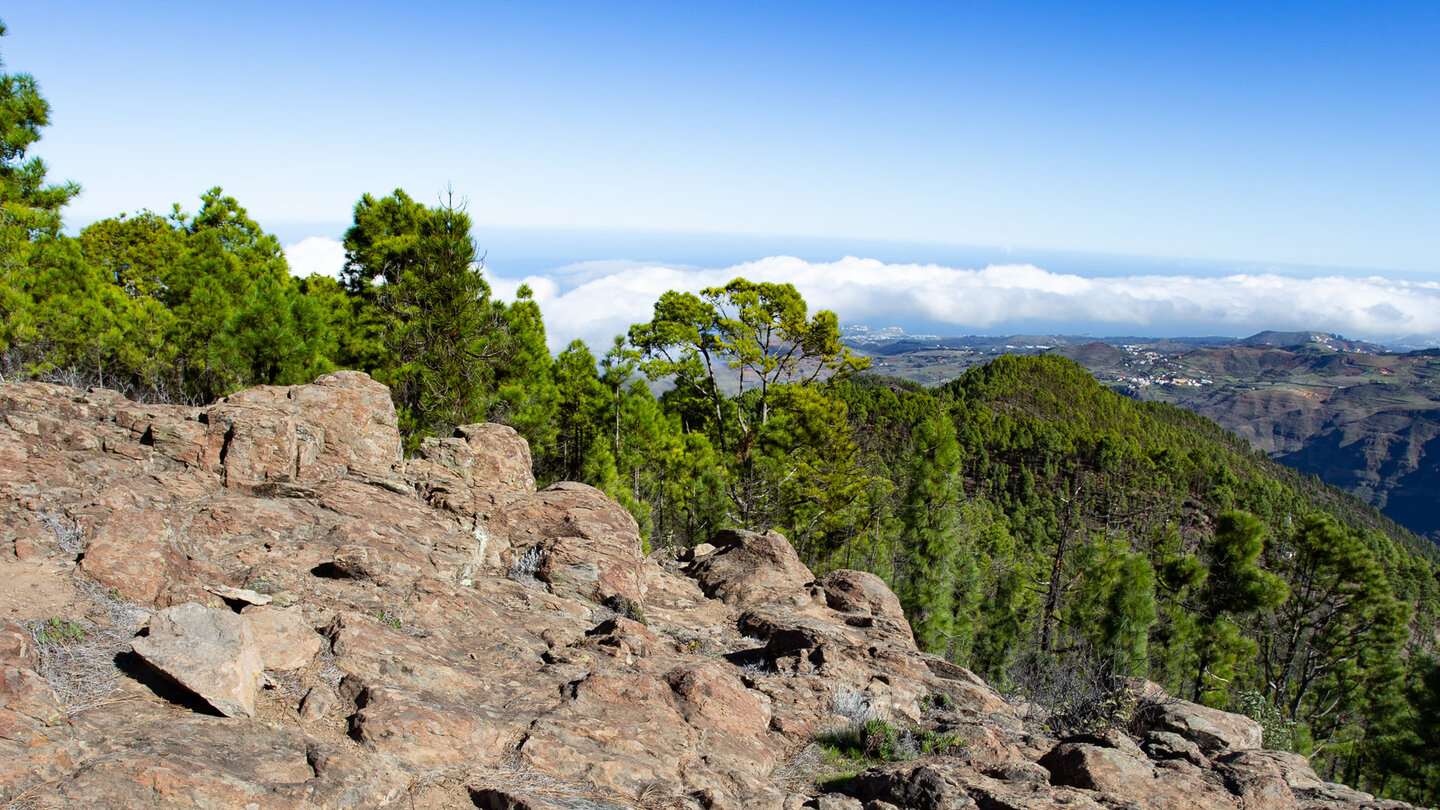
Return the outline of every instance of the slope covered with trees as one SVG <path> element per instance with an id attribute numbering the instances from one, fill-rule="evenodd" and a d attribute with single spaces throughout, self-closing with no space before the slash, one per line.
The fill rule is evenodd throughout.
<path id="1" fill-rule="evenodd" d="M 852 567 L 876 572 L 899 594 L 920 644 L 1016 692 L 1057 698 L 1056 684 L 1086 682 L 1102 691 L 1119 676 L 1148 676 L 1172 692 L 1262 718 L 1273 745 L 1306 752 L 1328 774 L 1380 792 L 1430 802 L 1440 799 L 1435 648 L 1440 596 L 1434 549 L 1350 497 L 1280 467 L 1202 418 L 1170 406 L 1132 401 L 1101 387 L 1078 365 L 1059 357 L 1002 357 L 936 390 L 874 376 L 842 344 L 834 312 L 811 313 L 792 285 L 737 280 L 697 293 L 671 292 L 599 358 L 580 342 L 551 357 L 539 308 L 524 288 L 512 304 L 492 298 L 464 207 L 449 196 L 429 207 L 402 191 L 360 199 L 346 237 L 344 279 L 292 277 L 278 242 L 218 187 L 203 193 L 198 213 L 118 215 L 66 237 L 59 214 L 77 186 L 47 184 L 45 165 L 26 155 L 49 111 L 30 77 L 0 75 L 0 372 L 6 379 L 47 377 L 124 389 L 133 396 L 196 402 L 259 383 L 301 383 L 335 367 L 363 370 L 390 387 L 411 449 L 467 423 L 494 419 L 515 426 L 532 444 L 537 479 L 591 482 L 627 506 L 651 548 L 678 549 L 706 541 L 720 528 L 779 529 L 816 571 Z"/>

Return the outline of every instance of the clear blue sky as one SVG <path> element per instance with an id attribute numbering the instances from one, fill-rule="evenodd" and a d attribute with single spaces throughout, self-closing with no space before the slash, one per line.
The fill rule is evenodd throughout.
<path id="1" fill-rule="evenodd" d="M 358 195 L 403 187 L 426 199 L 451 182 L 481 225 L 811 235 L 1327 265 L 1434 272 L 1440 247 L 1440 3 L 835 3 L 89 2 L 46 0 L 6 4 L 10 33 L 0 45 L 9 69 L 34 73 L 55 110 L 41 149 L 56 176 L 79 180 L 87 191 L 71 210 L 75 221 L 193 200 L 208 185 L 222 184 L 271 229 L 343 225 Z"/>

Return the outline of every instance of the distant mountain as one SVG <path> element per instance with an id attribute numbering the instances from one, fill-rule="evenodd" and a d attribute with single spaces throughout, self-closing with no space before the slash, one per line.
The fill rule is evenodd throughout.
<path id="1" fill-rule="evenodd" d="M 1060 354 L 1081 363 L 1099 382 L 1139 400 L 1168 402 L 1208 417 L 1278 461 L 1354 493 L 1412 531 L 1440 542 L 1440 509 L 1434 508 L 1440 491 L 1440 349 L 1430 348 L 1398 353 L 1376 344 L 1325 333 L 1267 331 L 1244 338 L 1165 338 L 1065 336 L 940 337 L 921 340 L 908 336 L 875 341 L 851 337 L 852 349 L 871 356 L 875 371 L 935 386 L 959 376 L 967 368 L 1006 354 Z"/>

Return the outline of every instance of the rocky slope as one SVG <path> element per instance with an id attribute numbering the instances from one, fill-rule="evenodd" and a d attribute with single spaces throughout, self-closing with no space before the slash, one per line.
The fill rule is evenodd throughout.
<path id="1" fill-rule="evenodd" d="M 725 532 L 684 561 L 644 555 L 628 512 L 592 487 L 565 483 L 536 492 L 526 445 L 507 427 L 472 424 L 404 459 L 389 393 L 364 375 L 341 371 L 304 386 L 245 390 L 206 408 L 141 405 L 109 392 L 27 383 L 0 386 L 0 806 L 331 808 L 826 808 L 1405 807 L 1322 781 L 1299 756 L 1261 750 L 1260 728 L 1250 720 L 1165 697 L 1148 683 L 1131 684 L 1127 729 L 1053 737 L 1037 707 L 1013 706 L 967 670 L 917 651 L 895 596 L 871 574 L 837 570 L 816 579 L 779 535 Z M 870 717 L 951 737 L 945 754 L 880 765 L 820 790 L 816 734 Z"/>

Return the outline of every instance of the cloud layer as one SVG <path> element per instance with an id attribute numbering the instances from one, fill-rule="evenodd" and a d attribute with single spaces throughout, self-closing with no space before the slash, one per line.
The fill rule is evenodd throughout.
<path id="1" fill-rule="evenodd" d="M 497 297 L 512 301 L 520 284 L 529 284 L 544 314 L 550 347 L 557 352 L 577 337 L 602 352 L 612 337 L 650 318 L 654 301 L 666 290 L 698 291 L 737 278 L 794 283 L 813 309 L 834 309 L 842 323 L 914 326 L 955 334 L 1018 331 L 1156 335 L 1247 334 L 1267 329 L 1328 331 L 1354 338 L 1381 340 L 1407 335 L 1440 335 L 1440 282 L 1336 275 L 1302 278 L 1270 272 L 1213 276 L 1167 274 L 1091 277 L 1053 272 L 1028 264 L 990 265 L 978 270 L 930 264 L 899 264 L 849 256 L 834 262 L 813 262 L 789 256 L 774 256 L 722 268 L 700 268 L 676 264 L 611 261 L 581 262 L 516 280 L 485 270 Z M 344 248 L 334 240 L 314 236 L 285 248 L 293 273 L 338 276 Z"/>
<path id="2" fill-rule="evenodd" d="M 1403 335 L 1440 333 L 1440 283 L 1395 280 L 1375 276 L 1302 278 L 1266 273 L 1206 277 L 1183 275 L 1141 275 L 1089 278 L 1049 271 L 1027 264 L 968 269 L 916 264 L 890 264 L 851 256 L 834 262 L 813 262 L 779 255 L 721 269 L 703 269 L 630 263 L 597 277 L 589 273 L 572 285 L 572 268 L 526 278 L 542 308 L 552 348 L 560 348 L 577 337 L 598 348 L 633 323 L 648 320 L 653 303 L 666 289 L 689 290 L 721 285 L 738 276 L 753 280 L 794 283 L 813 309 L 834 309 L 842 323 L 925 324 L 957 334 L 1014 330 L 1047 331 L 1101 330 L 1108 334 L 1248 334 L 1266 329 L 1331 331 L 1357 338 L 1380 339 Z M 496 279 L 496 293 L 511 296 L 518 282 Z"/>

